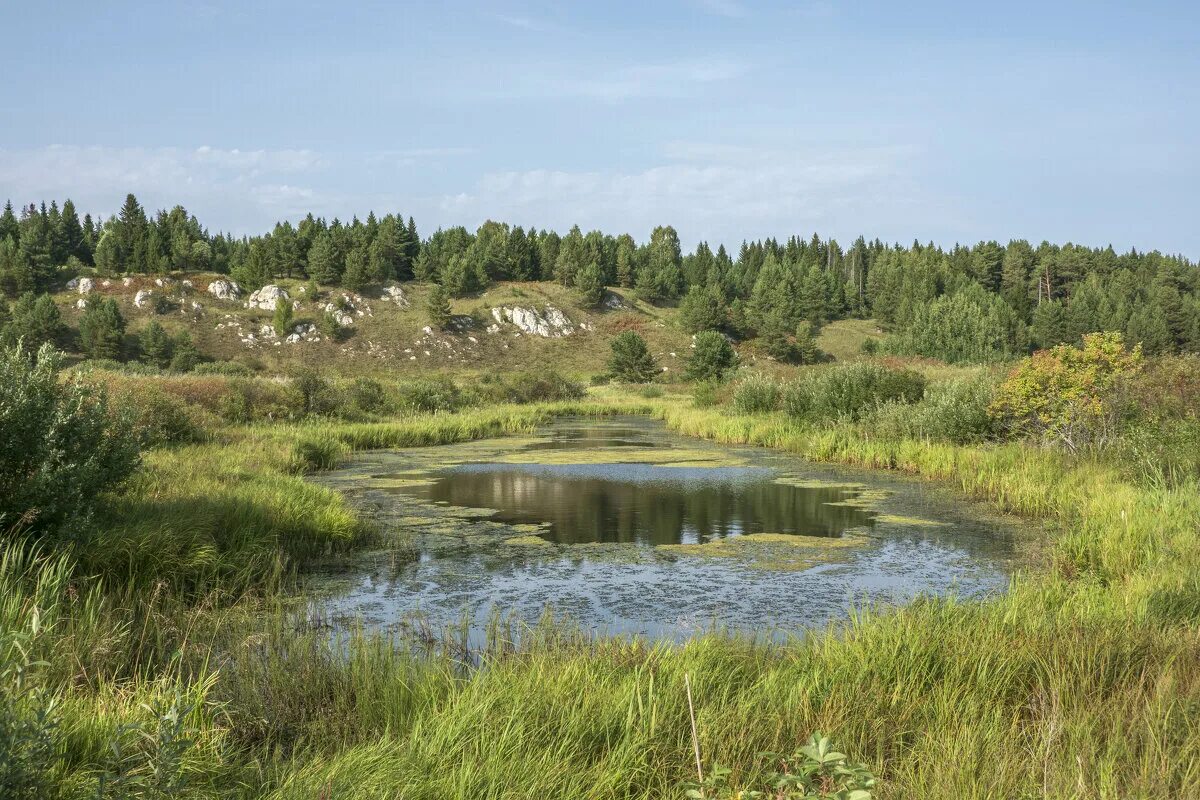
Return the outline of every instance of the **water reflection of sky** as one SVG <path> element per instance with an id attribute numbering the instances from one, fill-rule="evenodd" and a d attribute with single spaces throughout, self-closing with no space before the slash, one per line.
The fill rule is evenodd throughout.
<path id="1" fill-rule="evenodd" d="M 326 611 L 386 628 L 419 616 L 437 628 L 470 616 L 476 641 L 494 612 L 533 624 L 548 607 L 595 632 L 633 634 L 677 640 L 714 627 L 775 634 L 827 624 L 861 603 L 903 603 L 922 593 L 970 596 L 1004 590 L 1013 547 L 1010 532 L 994 520 L 976 518 L 971 509 L 883 475 L 857 472 L 848 478 L 860 487 L 820 485 L 820 480 L 847 482 L 847 474 L 760 449 L 720 447 L 672 435 L 656 422 L 636 419 L 562 420 L 521 448 L 523 452 L 556 451 L 553 464 L 511 464 L 487 460 L 513 454 L 504 439 L 488 444 L 366 454 L 347 467 L 320 479 L 346 492 L 351 502 L 375 516 L 383 527 L 406 528 L 418 550 L 414 559 L 364 558 L 348 585 L 325 604 Z M 700 558 L 652 548 L 660 544 L 693 544 L 756 532 L 791 532 L 812 536 L 868 535 L 868 545 L 846 551 L 845 557 L 804 569 L 778 569 L 728 558 Z M 580 450 L 582 462 L 597 449 L 646 448 L 697 450 L 698 446 L 722 457 L 735 453 L 744 465 L 708 467 L 618 463 L 564 463 L 563 451 Z M 888 495 L 875 510 L 837 504 L 867 489 L 884 489 Z M 534 532 L 556 544 L 530 547 L 503 544 L 504 538 Z M 885 521 L 906 515 L 943 523 L 931 526 L 875 522 L 880 511 Z M 427 481 L 398 486 L 383 476 L 425 474 Z M 777 482 L 781 474 L 797 480 Z"/>

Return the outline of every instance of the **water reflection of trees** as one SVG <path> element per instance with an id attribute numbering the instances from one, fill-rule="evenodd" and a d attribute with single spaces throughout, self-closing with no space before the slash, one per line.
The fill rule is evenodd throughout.
<path id="1" fill-rule="evenodd" d="M 871 515 L 860 508 L 828 505 L 851 496 L 844 489 L 795 487 L 769 481 L 689 484 L 682 482 L 634 482 L 501 469 L 450 473 L 429 488 L 429 499 L 457 506 L 498 509 L 495 519 L 510 523 L 550 523 L 548 538 L 565 543 L 607 542 L 651 545 L 701 542 L 744 533 L 781 532 L 834 537 L 849 528 L 869 524 Z"/>

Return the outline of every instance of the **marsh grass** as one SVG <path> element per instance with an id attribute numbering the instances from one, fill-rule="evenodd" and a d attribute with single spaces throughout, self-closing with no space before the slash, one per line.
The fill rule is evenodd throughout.
<path id="1" fill-rule="evenodd" d="M 382 423 L 264 424 L 220 427 L 206 443 L 152 451 L 130 492 L 115 499 L 103 532 L 83 541 L 72 555 L 48 556 L 11 548 L 0 555 L 0 632 L 26 631 L 40 618 L 32 677 L 61 704 L 56 754 L 44 774 L 62 795 L 83 797 L 111 767 L 111 741 L 132 725 L 154 734 L 127 737 L 141 757 L 162 751 L 162 710 L 184 710 L 180 730 L 191 743 L 178 757 L 176 796 L 661 798 L 681 795 L 680 783 L 696 776 L 684 676 L 692 680 L 698 743 L 705 763 L 728 764 L 735 788 L 764 777 L 763 751 L 790 752 L 819 729 L 880 778 L 875 794 L 881 798 L 1106 797 L 1187 797 L 1200 782 L 1200 542 L 1200 496 L 1184 487 L 1132 485 L 1116 465 L 1013 444 L 968 446 L 872 437 L 848 422 L 812 429 L 778 413 L 737 414 L 721 408 L 695 408 L 677 394 L 648 399 L 602 388 L 583 401 L 413 416 Z M 274 598 L 296 568 L 370 535 L 334 493 L 303 481 L 303 472 L 337 464 L 353 450 L 442 444 L 532 430 L 555 414 L 649 413 L 684 435 L 781 449 L 812 459 L 900 471 L 949 485 L 1004 510 L 1044 520 L 1057 532 L 1040 564 L 1014 577 L 1007 595 L 984 602 L 925 599 L 899 609 L 861 609 L 833 628 L 781 644 L 713 633 L 676 646 L 584 637 L 553 621 L 518 635 L 497 631 L 472 670 L 452 648 L 426 650 L 359 630 L 337 637 Z M 105 584 L 78 577 L 104 574 Z"/>

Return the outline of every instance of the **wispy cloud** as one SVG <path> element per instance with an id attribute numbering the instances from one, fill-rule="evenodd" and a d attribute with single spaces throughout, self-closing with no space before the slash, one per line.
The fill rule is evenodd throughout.
<path id="1" fill-rule="evenodd" d="M 553 75 L 546 73 L 537 76 L 532 85 L 534 91 L 541 94 L 564 97 L 582 97 L 608 102 L 655 97 L 685 97 L 692 96 L 707 87 L 735 80 L 748 72 L 747 65 L 738 61 L 714 58 L 628 65 L 593 74 Z"/>
<path id="2" fill-rule="evenodd" d="M 747 10 L 744 5 L 736 0 L 695 0 L 695 4 L 701 9 L 711 14 L 731 18 L 741 18 L 747 16 Z"/>
<path id="3" fill-rule="evenodd" d="M 537 170 L 489 173 L 469 191 L 442 197 L 439 210 L 444 218 L 466 222 L 490 216 L 563 229 L 573 224 L 644 234 L 655 224 L 673 223 L 688 242 L 703 237 L 733 244 L 745 236 L 771 235 L 812 230 L 856 230 L 874 210 L 885 206 L 899 213 L 924 201 L 904 169 L 908 152 L 895 147 L 768 149 L 681 142 L 667 147 L 667 163 L 633 171 L 608 170 L 588 171 Z"/>
<path id="4" fill-rule="evenodd" d="M 303 213 L 321 200 L 320 192 L 304 184 L 328 164 L 316 152 L 300 149 L 247 150 L 210 147 L 114 147 L 54 145 L 24 150 L 0 149 L 0 185 L 18 201 L 73 197 L 78 207 L 99 214 L 113 213 L 126 193 L 134 192 L 151 208 L 186 203 L 192 211 L 201 209 L 224 219 L 237 219 L 239 230 L 258 230 L 281 216 Z"/>

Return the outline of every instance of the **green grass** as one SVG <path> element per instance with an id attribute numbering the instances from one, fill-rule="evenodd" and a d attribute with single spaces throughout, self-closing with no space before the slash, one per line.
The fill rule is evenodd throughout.
<path id="1" fill-rule="evenodd" d="M 676 785 L 694 774 L 683 675 L 692 679 L 702 757 L 731 766 L 735 784 L 752 781 L 766 769 L 759 752 L 788 751 L 819 729 L 879 775 L 879 798 L 1105 797 L 1191 797 L 1200 778 L 1200 499 L 1194 489 L 1146 488 L 1123 481 L 1116 466 L 1014 444 L 967 446 L 867 438 L 849 424 L 811 430 L 779 415 L 735 415 L 722 408 L 694 409 L 682 396 L 638 397 L 608 387 L 577 403 L 500 407 L 366 424 L 325 423 L 221 428 L 208 443 L 152 452 L 142 476 L 110 511 L 104 540 L 85 543 L 82 572 L 60 559 L 33 566 L 27 556 L 0 558 L 0 631 L 28 630 L 34 613 L 51 623 L 38 634 L 36 677 L 63 701 L 63 753 L 53 770 L 58 786 L 84 786 L 106 768 L 106 748 L 124 724 L 148 717 L 141 704 L 185 703 L 194 745 L 183 761 L 188 796 L 517 798 L 521 797 L 654 798 L 677 795 Z M 499 626 L 480 670 L 463 670 L 452 648 L 422 656 L 365 633 L 334 644 L 321 630 L 305 631 L 273 598 L 294 568 L 359 542 L 368 532 L 336 495 L 303 481 L 304 470 L 334 465 L 354 449 L 430 445 L 531 430 L 555 413 L 649 413 L 682 434 L 781 449 L 807 458 L 893 470 L 950 485 L 1008 511 L 1045 521 L 1056 534 L 1044 547 L 1041 565 L 1015 577 L 1008 595 L 987 602 L 921 601 L 896 611 L 863 611 L 830 631 L 780 645 L 709 635 L 679 647 L 582 638 L 554 623 L 525 634 L 519 648 Z M 110 575 L 102 585 L 73 576 Z"/>
<path id="2" fill-rule="evenodd" d="M 831 322 L 822 327 L 817 336 L 817 345 L 820 350 L 828 354 L 838 361 L 854 360 L 863 357 L 862 349 L 863 343 L 869 339 L 882 340 L 884 337 L 876 320 L 844 319 Z"/>

